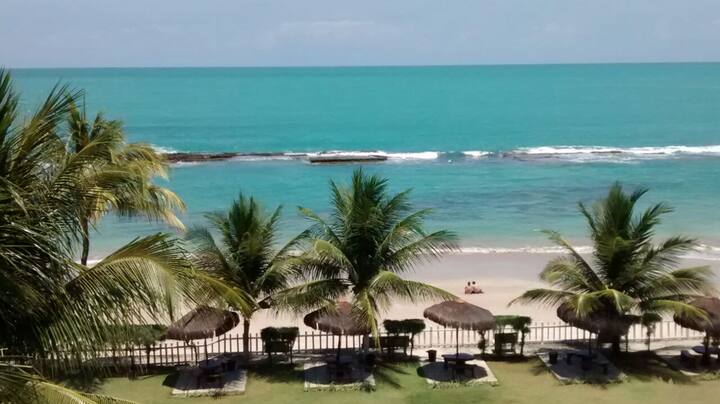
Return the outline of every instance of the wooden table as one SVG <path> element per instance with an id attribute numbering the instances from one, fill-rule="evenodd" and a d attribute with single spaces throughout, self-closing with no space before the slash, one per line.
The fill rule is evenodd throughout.
<path id="1" fill-rule="evenodd" d="M 342 377 L 346 375 L 350 375 L 352 372 L 352 368 L 353 358 L 350 356 L 340 356 L 339 358 L 335 356 L 329 356 L 324 359 L 328 367 L 329 371 L 339 377 Z"/>
<path id="2" fill-rule="evenodd" d="M 457 354 L 446 354 L 442 355 L 444 362 L 444 367 L 447 369 L 450 364 L 452 365 L 453 371 L 461 370 L 464 372 L 466 366 L 466 362 L 476 359 L 474 355 L 467 353 L 459 353 Z"/>

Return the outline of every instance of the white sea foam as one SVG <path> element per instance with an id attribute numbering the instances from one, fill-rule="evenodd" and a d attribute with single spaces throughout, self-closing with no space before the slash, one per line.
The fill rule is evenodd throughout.
<path id="1" fill-rule="evenodd" d="M 348 151 L 335 150 L 331 151 L 315 152 L 301 154 L 303 153 L 292 153 L 295 158 L 322 156 L 333 157 L 339 157 L 343 156 L 360 158 L 365 157 L 381 156 L 391 160 L 433 160 L 438 158 L 439 153 L 434 151 L 412 152 L 386 152 L 381 150 L 373 151 Z M 290 153 L 284 153 L 287 157 Z"/>
<path id="2" fill-rule="evenodd" d="M 474 247 L 470 246 L 460 248 L 458 254 L 515 254 L 519 253 L 536 254 L 558 254 L 566 252 L 562 247 L 556 246 L 534 246 L 512 247 Z M 578 252 L 583 254 L 592 252 L 593 250 L 591 246 L 578 246 L 574 248 Z"/>
<path id="3" fill-rule="evenodd" d="M 577 161 L 598 160 L 626 160 L 666 158 L 686 156 L 720 156 L 720 145 L 693 146 L 671 145 L 673 146 L 641 147 L 634 147 L 624 148 L 601 146 L 548 146 L 520 148 L 507 153 L 512 156 L 523 156 L 568 159 Z"/>
<path id="4" fill-rule="evenodd" d="M 389 158 L 387 159 L 408 160 L 434 160 L 438 158 L 440 153 L 435 151 L 425 151 L 423 152 L 415 152 L 395 153 L 391 153 L 379 152 L 383 154 Z"/>
<path id="5" fill-rule="evenodd" d="M 155 145 L 150 145 L 157 153 L 168 154 L 178 153 L 178 151 L 174 149 L 167 147 Z"/>
<path id="6" fill-rule="evenodd" d="M 240 161 L 297 160 L 306 160 L 313 157 L 345 157 L 361 159 L 365 157 L 383 157 L 390 161 L 402 162 L 407 161 L 427 161 L 438 160 L 446 162 L 452 162 L 463 159 L 481 161 L 488 159 L 500 159 L 504 158 L 526 160 L 555 160 L 574 163 L 602 162 L 615 163 L 635 163 L 645 160 L 676 158 L 720 158 L 720 145 L 708 145 L 706 146 L 687 146 L 635 147 L 625 148 L 602 146 L 548 146 L 517 148 L 509 151 L 491 152 L 480 150 L 470 150 L 458 152 L 448 151 L 435 151 L 391 152 L 380 150 L 369 151 L 345 150 L 336 150 L 309 152 L 237 153 L 237 155 L 228 159 Z M 177 151 L 165 147 L 153 146 L 158 151 L 164 153 L 177 153 Z"/>
<path id="7" fill-rule="evenodd" d="M 454 254 L 479 254 L 483 255 L 496 254 L 562 254 L 568 252 L 560 246 L 532 246 L 510 247 L 467 246 L 462 248 Z M 720 247 L 700 244 L 693 250 L 681 256 L 681 258 L 708 261 L 720 261 Z M 575 246 L 574 250 L 581 254 L 591 254 L 594 250 L 592 246 L 587 245 Z"/>
<path id="8" fill-rule="evenodd" d="M 172 165 L 176 167 L 189 167 L 207 164 L 210 162 L 199 161 L 181 161 L 177 162 L 173 162 Z"/>
<path id="9" fill-rule="evenodd" d="M 463 151 L 462 154 L 468 157 L 475 158 L 479 158 L 491 155 L 493 153 L 485 151 L 474 150 L 472 151 Z"/>

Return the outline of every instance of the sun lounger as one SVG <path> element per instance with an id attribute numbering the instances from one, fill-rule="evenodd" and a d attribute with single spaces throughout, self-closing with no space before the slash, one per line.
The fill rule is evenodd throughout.
<path id="1" fill-rule="evenodd" d="M 698 365 L 703 355 L 697 353 L 694 351 L 685 349 L 681 351 L 680 356 L 681 361 L 687 363 L 690 368 L 696 368 Z"/>

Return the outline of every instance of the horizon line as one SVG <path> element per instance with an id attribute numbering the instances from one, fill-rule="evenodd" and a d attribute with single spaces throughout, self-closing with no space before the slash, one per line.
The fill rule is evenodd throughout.
<path id="1" fill-rule="evenodd" d="M 97 69 L 214 69 L 278 69 L 323 68 L 417 68 L 440 67 L 500 67 L 523 66 L 564 66 L 619 65 L 649 65 L 684 64 L 719 64 L 720 60 L 690 60 L 686 61 L 628 61 L 606 62 L 554 62 L 540 63 L 536 62 L 498 63 L 469 63 L 447 64 L 443 63 L 433 64 L 368 64 L 346 65 L 342 64 L 334 65 L 330 64 L 306 65 L 184 65 L 170 66 L 154 65 L 142 66 L 138 65 L 118 66 L 49 66 L 45 67 L 33 66 L 23 66 L 13 67 L 0 65 L 0 67 L 9 70 L 24 70 Z"/>

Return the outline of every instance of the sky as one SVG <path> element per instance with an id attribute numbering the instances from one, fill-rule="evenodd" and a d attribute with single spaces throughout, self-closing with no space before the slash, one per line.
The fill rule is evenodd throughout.
<path id="1" fill-rule="evenodd" d="M 0 0 L 0 65 L 8 67 L 116 67 L 139 66 L 293 66 L 486 64 L 720 61 L 720 0 L 195 0 Z"/>

